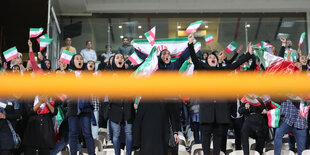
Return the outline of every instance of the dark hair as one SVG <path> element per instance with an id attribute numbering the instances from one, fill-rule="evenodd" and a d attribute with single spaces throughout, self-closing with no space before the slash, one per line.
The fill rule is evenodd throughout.
<path id="1" fill-rule="evenodd" d="M 14 67 L 18 67 L 20 71 L 20 66 L 16 64 L 17 65 L 13 65 L 12 68 L 13 70 Z"/>
<path id="2" fill-rule="evenodd" d="M 122 38 L 122 40 L 123 42 L 125 38 L 126 39 L 129 41 L 129 38 L 125 36 L 125 37 Z"/>
<path id="3" fill-rule="evenodd" d="M 115 56 L 119 54 L 121 54 L 123 57 L 123 54 L 119 52 L 117 54 L 116 52 L 112 60 L 111 70 L 124 70 L 125 68 L 125 62 L 121 68 L 118 68 L 115 63 L 115 59 L 116 57 Z"/>
<path id="4" fill-rule="evenodd" d="M 49 59 L 45 59 L 44 64 L 45 62 L 45 61 L 49 61 L 50 65 L 50 69 L 49 67 L 48 70 L 51 70 L 51 60 Z M 47 67 L 47 66 L 46 65 L 46 67 Z"/>
<path id="5" fill-rule="evenodd" d="M 92 41 L 88 40 L 86 41 L 86 45 L 90 42 Z"/>
<path id="6" fill-rule="evenodd" d="M 64 39 L 65 41 L 69 38 L 71 39 L 71 37 L 67 37 Z"/>
<path id="7" fill-rule="evenodd" d="M 105 48 L 109 48 L 108 47 L 112 48 L 112 46 L 110 45 L 105 45 Z"/>

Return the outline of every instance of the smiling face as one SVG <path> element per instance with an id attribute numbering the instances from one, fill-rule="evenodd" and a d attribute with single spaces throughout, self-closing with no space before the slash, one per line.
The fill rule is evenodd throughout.
<path id="1" fill-rule="evenodd" d="M 208 64 L 212 67 L 216 67 L 218 62 L 216 56 L 212 54 L 210 54 L 207 59 Z"/>
<path id="2" fill-rule="evenodd" d="M 122 54 L 116 54 L 114 57 L 114 61 L 117 68 L 122 68 L 124 64 L 125 63 L 124 58 Z"/>
<path id="3" fill-rule="evenodd" d="M 83 57 L 81 55 L 77 54 L 74 58 L 74 64 L 77 69 L 82 69 L 83 65 Z"/>
<path id="4" fill-rule="evenodd" d="M 96 70 L 95 69 L 95 63 L 93 61 L 89 61 L 87 64 L 87 70 L 92 71 Z"/>
<path id="5" fill-rule="evenodd" d="M 161 57 L 162 61 L 166 64 L 169 64 L 171 60 L 171 56 L 169 51 L 167 50 L 163 50 L 162 53 Z"/>

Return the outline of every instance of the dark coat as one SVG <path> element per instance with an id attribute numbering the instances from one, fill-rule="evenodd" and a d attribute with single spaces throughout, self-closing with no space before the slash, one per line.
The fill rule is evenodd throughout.
<path id="1" fill-rule="evenodd" d="M 231 113 L 231 105 L 233 104 L 230 104 L 229 100 L 224 100 L 201 100 L 199 106 L 200 104 L 199 115 L 200 123 L 202 124 L 207 123 L 211 123 L 226 124 L 231 123 L 230 115 Z"/>
<path id="2" fill-rule="evenodd" d="M 187 59 L 190 55 L 189 48 L 187 47 L 184 52 L 183 51 L 181 55 L 176 61 L 172 62 L 168 63 L 170 64 L 166 64 L 162 61 L 161 57 L 162 51 L 158 59 L 158 70 L 179 70 L 182 65 Z"/>
<path id="3" fill-rule="evenodd" d="M 134 102 L 133 100 L 121 99 L 112 99 L 110 106 L 109 113 L 109 120 L 110 120 L 116 123 L 120 123 L 126 121 L 130 122 L 128 123 L 133 123 L 135 113 L 134 110 Z"/>
<path id="4" fill-rule="evenodd" d="M 169 114 L 165 104 L 161 103 L 163 101 L 155 100 L 148 100 L 146 101 L 142 99 L 140 102 L 133 129 L 133 146 L 140 147 L 140 155 L 168 155 L 168 134 L 169 120 L 168 122 Z"/>
<path id="5" fill-rule="evenodd" d="M 38 115 L 37 112 L 33 111 L 33 102 L 29 102 L 25 105 L 28 110 L 27 109 L 27 113 L 28 119 L 27 126 L 24 133 L 24 138 L 23 145 L 30 147 L 39 148 L 46 148 L 50 149 L 55 147 L 56 143 L 54 128 L 54 124 L 52 120 L 52 119 L 57 113 L 58 112 L 56 103 L 54 106 L 54 113 L 49 113 L 41 115 Z"/>

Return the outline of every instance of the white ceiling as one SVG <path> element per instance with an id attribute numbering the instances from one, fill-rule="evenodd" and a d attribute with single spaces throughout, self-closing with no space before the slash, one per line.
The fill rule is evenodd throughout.
<path id="1" fill-rule="evenodd" d="M 196 12 L 253 12 L 303 12 L 310 11 L 310 0 L 54 0 L 54 7 L 58 10 L 61 15 L 91 15 L 91 13 L 168 13 L 173 12 L 173 13 Z"/>

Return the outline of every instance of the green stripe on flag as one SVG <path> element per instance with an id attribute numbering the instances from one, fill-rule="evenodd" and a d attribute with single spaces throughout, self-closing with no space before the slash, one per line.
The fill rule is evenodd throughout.
<path id="1" fill-rule="evenodd" d="M 62 53 L 72 56 L 74 55 L 74 53 L 67 50 L 63 50 L 63 52 Z"/>
<path id="2" fill-rule="evenodd" d="M 40 31 L 44 28 L 30 28 L 30 31 Z"/>
<path id="3" fill-rule="evenodd" d="M 233 46 L 237 48 L 239 46 L 236 42 L 232 41 L 231 44 Z"/>
<path id="4" fill-rule="evenodd" d="M 13 47 L 3 52 L 4 55 L 6 55 L 11 52 L 15 50 L 17 51 L 17 50 L 16 46 Z"/>
<path id="5" fill-rule="evenodd" d="M 199 21 L 197 21 L 190 24 L 190 26 L 193 25 L 200 24 L 204 21 L 201 20 Z"/>
<path id="6" fill-rule="evenodd" d="M 165 42 L 169 42 L 173 43 L 176 42 L 188 41 L 188 38 L 167 38 L 163 39 L 155 39 L 156 44 L 165 43 Z M 146 39 L 137 39 L 133 41 L 135 42 L 133 43 L 145 43 L 149 44 L 148 40 Z"/>
<path id="7" fill-rule="evenodd" d="M 212 34 L 210 34 L 208 35 L 204 37 L 206 38 L 212 37 Z"/>

